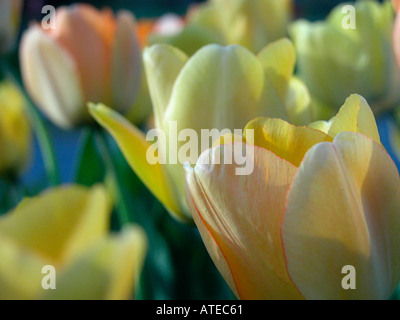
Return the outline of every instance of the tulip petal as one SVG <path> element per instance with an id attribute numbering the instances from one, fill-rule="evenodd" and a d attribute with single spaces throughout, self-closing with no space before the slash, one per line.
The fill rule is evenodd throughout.
<path id="1" fill-rule="evenodd" d="M 92 7 L 87 5 L 78 4 L 74 6 L 72 10 L 65 8 L 58 9 L 57 14 L 57 28 L 48 33 L 52 37 L 72 56 L 77 65 L 77 69 L 79 73 L 86 101 L 98 103 L 111 103 L 111 78 L 112 44 L 112 40 L 115 35 L 115 23 L 111 10 L 98 11 Z"/>
<path id="2" fill-rule="evenodd" d="M 324 141 L 331 141 L 330 137 L 318 130 L 308 127 L 297 127 L 286 122 L 280 119 L 258 118 L 249 123 L 246 127 L 245 132 L 245 138 L 247 135 L 247 130 L 254 130 L 254 144 L 271 151 L 280 157 L 288 161 L 298 167 L 302 161 L 307 151 L 314 145 Z"/>
<path id="3" fill-rule="evenodd" d="M 400 256 L 399 252 L 400 232 L 400 181 L 396 166 L 383 148 L 368 137 L 357 133 L 345 132 L 339 134 L 332 143 L 321 143 L 312 148 L 307 154 L 294 180 L 287 197 L 287 203 L 281 228 L 283 244 L 290 276 L 304 297 L 308 299 L 388 299 L 400 280 Z M 356 290 L 343 290 L 342 281 L 346 274 L 342 274 L 342 268 L 347 265 L 354 266 L 356 271 Z"/>
<path id="4" fill-rule="evenodd" d="M 186 173 L 187 185 L 187 201 L 205 244 L 216 265 L 236 295 L 242 299 L 258 299 L 301 298 L 288 276 L 285 266 L 279 229 L 285 201 L 285 196 L 291 181 L 296 173 L 296 168 L 288 162 L 278 157 L 271 152 L 262 148 L 255 147 L 253 155 L 247 154 L 247 161 L 254 161 L 254 172 L 248 176 L 236 175 L 236 169 L 240 166 L 225 164 L 216 164 L 215 160 L 235 145 L 246 146 L 240 142 L 238 144 L 218 146 L 203 153 L 194 169 L 187 167 Z"/>
<path id="5" fill-rule="evenodd" d="M 57 289 L 48 291 L 44 296 L 45 299 L 54 300 L 114 300 L 129 299 L 133 292 L 134 283 L 138 280 L 138 276 L 143 264 L 146 248 L 147 247 L 145 233 L 139 228 L 131 226 L 125 228 L 119 236 L 112 236 L 97 243 L 86 253 L 79 258 L 66 270 L 59 275 L 59 279 L 57 283 Z"/>
<path id="6" fill-rule="evenodd" d="M 355 94 L 350 96 L 345 102 L 334 119 L 333 120 L 328 133 L 333 138 L 341 132 L 346 131 L 357 132 L 365 134 L 376 142 L 380 144 L 380 138 L 374 115 L 367 102 L 363 97 Z"/>
<path id="7" fill-rule="evenodd" d="M 167 181 L 167 177 L 161 164 L 157 163 L 153 165 L 149 163 L 146 157 L 147 151 L 151 144 L 146 139 L 144 134 L 127 120 L 111 109 L 103 105 L 90 105 L 90 112 L 96 120 L 101 125 L 110 132 L 117 142 L 131 167 L 142 181 L 164 206 L 176 215 L 182 218 L 179 207 L 176 202 Z"/>
<path id="8" fill-rule="evenodd" d="M 132 105 L 140 87 L 142 78 L 142 59 L 141 52 L 138 41 L 136 37 L 136 30 L 134 17 L 128 12 L 123 11 L 118 14 L 117 21 L 117 28 L 113 50 L 112 74 L 113 94 L 113 100 L 115 109 L 125 113 Z"/>
<path id="9" fill-rule="evenodd" d="M 83 251 L 106 232 L 108 225 L 110 206 L 110 202 L 105 191 L 102 187 L 97 187 L 90 191 L 82 187 L 75 186 L 73 187 L 63 187 L 50 191 L 39 197 L 28 200 L 24 202 L 12 212 L 0 218 L 0 234 L 6 236 L 22 247 L 41 256 L 50 264 L 60 264 L 64 263 Z"/>
<path id="10" fill-rule="evenodd" d="M 22 40 L 20 52 L 21 56 L 21 67 L 25 85 L 35 101 L 45 114 L 57 124 L 62 127 L 68 128 L 88 117 L 87 111 L 83 107 L 83 94 L 81 88 L 81 84 L 76 65 L 71 56 L 60 47 L 56 42 L 41 31 L 39 27 L 34 27 L 27 31 Z"/>
<path id="11" fill-rule="evenodd" d="M 164 113 L 169 103 L 173 87 L 175 81 L 184 65 L 189 58 L 180 50 L 165 44 L 159 44 L 161 45 L 156 45 L 144 50 L 144 62 L 150 93 L 154 106 L 154 110 L 156 121 L 156 126 L 160 128 L 160 124 L 164 116 Z"/>

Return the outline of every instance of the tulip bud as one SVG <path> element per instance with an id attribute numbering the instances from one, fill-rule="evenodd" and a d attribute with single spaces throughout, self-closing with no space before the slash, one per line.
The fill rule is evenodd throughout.
<path id="1" fill-rule="evenodd" d="M 139 89 L 141 78 L 141 52 L 137 41 L 134 16 L 127 12 L 120 12 L 116 17 L 108 10 L 99 11 L 88 5 L 75 5 L 70 7 L 62 7 L 56 11 L 56 29 L 44 29 L 38 25 L 33 25 L 24 34 L 20 50 L 21 65 L 24 82 L 33 99 L 47 116 L 56 124 L 64 128 L 68 128 L 81 124 L 89 122 L 90 118 L 86 106 L 88 102 L 100 102 L 107 103 L 120 112 L 126 112 L 132 105 Z"/>
<path id="2" fill-rule="evenodd" d="M 16 37 L 18 33 L 20 21 L 20 17 L 23 3 L 22 0 L 2 0 L 0 3 L 0 53 L 4 53 L 10 50 L 14 43 Z"/>
<path id="3" fill-rule="evenodd" d="M 203 153 L 194 168 L 186 166 L 187 202 L 203 240 L 214 262 L 237 297 L 243 299 L 389 299 L 400 279 L 400 256 L 398 227 L 400 223 L 400 180 L 397 168 L 381 144 L 374 116 L 366 101 L 361 96 L 353 95 L 346 102 L 324 132 L 310 127 L 296 127 L 280 119 L 260 118 L 251 121 L 246 127 L 254 130 L 256 148 L 253 155 L 254 169 L 252 174 L 245 176 L 235 175 L 236 164 L 219 164 L 205 159 L 216 157 L 227 149 L 229 145 L 219 145 Z M 353 270 L 351 290 L 346 284 L 346 271 Z"/>
<path id="4" fill-rule="evenodd" d="M 14 85 L 9 82 L 2 82 L 0 85 L 0 177 L 9 174 L 18 174 L 26 165 L 29 159 L 31 143 L 31 131 L 25 108 L 25 101 L 20 92 Z"/>
<path id="5" fill-rule="evenodd" d="M 214 45 L 206 46 L 190 58 L 184 53 L 176 48 L 164 44 L 154 45 L 144 51 L 144 62 L 150 93 L 154 106 L 155 126 L 165 134 L 166 140 L 158 142 L 161 153 L 166 155 L 168 159 L 175 159 L 161 165 L 149 164 L 145 157 L 150 144 L 139 130 L 130 126 L 129 123 L 103 106 L 93 106 L 92 113 L 97 121 L 114 135 L 131 166 L 150 189 L 175 216 L 182 219 L 190 219 L 184 195 L 185 184 L 182 161 L 178 161 L 179 150 L 187 143 L 177 136 L 184 129 L 191 129 L 200 140 L 196 148 L 197 154 L 191 155 L 194 165 L 201 151 L 209 147 L 208 141 L 200 142 L 203 130 L 216 130 L 222 134 L 224 129 L 232 130 L 243 129 L 246 123 L 252 119 L 263 115 L 286 119 L 296 123 L 304 124 L 311 122 L 311 113 L 307 104 L 308 91 L 300 81 L 293 78 L 295 59 L 294 48 L 289 40 L 283 39 L 269 45 L 256 56 L 245 48 L 237 45 L 225 47 Z"/>
<path id="6" fill-rule="evenodd" d="M 392 108 L 400 102 L 400 74 L 399 69 L 396 65 L 392 48 L 393 10 L 390 2 L 380 3 L 368 0 L 355 2 L 355 16 L 343 11 L 343 5 L 340 5 L 332 11 L 326 21 L 311 23 L 303 20 L 294 23 L 290 32 L 293 38 L 298 56 L 298 74 L 308 87 L 315 104 L 322 105 L 328 107 L 333 115 L 338 105 L 350 94 L 356 92 L 363 95 L 369 101 L 374 112 L 378 112 Z M 355 29 L 347 19 L 353 19 Z"/>

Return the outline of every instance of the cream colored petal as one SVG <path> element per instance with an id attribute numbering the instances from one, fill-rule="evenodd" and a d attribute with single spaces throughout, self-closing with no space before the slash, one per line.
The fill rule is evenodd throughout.
<path id="1" fill-rule="evenodd" d="M 34 100 L 45 114 L 56 124 L 64 128 L 68 128 L 89 119 L 88 114 L 84 106 L 81 84 L 75 63 L 69 54 L 62 49 L 56 42 L 42 32 L 39 27 L 35 26 L 28 30 L 23 36 L 20 50 L 21 68 L 25 86 Z"/>
<path id="2" fill-rule="evenodd" d="M 308 152 L 297 174 L 289 191 L 281 229 L 284 248 L 289 273 L 293 281 L 305 298 L 312 299 L 388 299 L 400 280 L 400 235 L 398 231 L 400 227 L 400 181 L 397 169 L 391 159 L 382 147 L 366 136 L 356 133 L 345 132 L 338 135 L 332 143 L 318 144 Z M 346 274 L 342 274 L 342 268 L 347 265 L 354 266 L 356 273 L 356 290 L 344 290 L 341 283 Z"/>
<path id="3" fill-rule="evenodd" d="M 150 94 L 152 98 L 157 127 L 160 127 L 166 109 L 168 105 L 175 82 L 181 70 L 189 58 L 181 51 L 168 45 L 161 44 L 159 45 L 155 45 L 144 50 L 143 58 Z"/>

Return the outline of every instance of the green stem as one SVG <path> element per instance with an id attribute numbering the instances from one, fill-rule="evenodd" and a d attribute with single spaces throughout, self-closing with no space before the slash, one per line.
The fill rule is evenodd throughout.
<path id="1" fill-rule="evenodd" d="M 116 166 L 113 159 L 111 151 L 104 132 L 100 129 L 96 128 L 95 137 L 96 144 L 99 152 L 104 162 L 106 169 L 112 180 L 114 184 L 116 193 L 117 201 L 117 211 L 121 227 L 131 222 L 131 220 L 129 212 L 129 208 L 122 189 Z"/>
<path id="2" fill-rule="evenodd" d="M 48 178 L 50 184 L 54 186 L 58 185 L 60 181 L 58 173 L 58 166 L 52 141 L 42 117 L 29 96 L 25 90 L 20 77 L 16 69 L 8 62 L 6 57 L 0 58 L 1 65 L 1 69 L 3 69 L 5 73 L 15 84 L 23 94 L 27 102 L 27 110 L 32 123 L 34 131 L 40 147 L 45 168 Z"/>

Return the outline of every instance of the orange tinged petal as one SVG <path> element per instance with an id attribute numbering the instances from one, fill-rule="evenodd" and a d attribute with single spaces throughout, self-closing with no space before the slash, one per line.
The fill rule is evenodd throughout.
<path id="1" fill-rule="evenodd" d="M 236 175 L 237 165 L 206 164 L 206 158 L 216 159 L 233 145 L 222 145 L 207 151 L 203 153 L 194 169 L 187 167 L 186 173 L 187 185 L 187 201 L 205 244 L 216 265 L 235 294 L 242 299 L 263 299 L 302 298 L 290 280 L 286 271 L 279 228 L 284 206 L 286 193 L 297 169 L 285 160 L 278 157 L 270 151 L 256 147 L 254 157 L 248 155 L 248 161 L 254 160 L 254 172 L 247 176 Z"/>
<path id="2" fill-rule="evenodd" d="M 48 33 L 62 46 L 66 49 L 76 62 L 84 91 L 86 101 L 97 102 L 110 103 L 111 95 L 111 48 L 112 44 L 110 40 L 111 34 L 114 35 L 115 25 L 111 21 L 111 16 L 107 13 L 100 13 L 86 6 L 76 5 L 72 9 L 62 8 L 57 10 L 57 28 Z"/>

